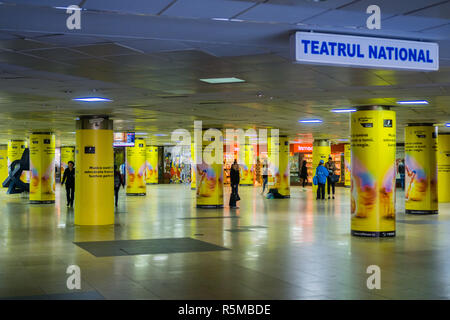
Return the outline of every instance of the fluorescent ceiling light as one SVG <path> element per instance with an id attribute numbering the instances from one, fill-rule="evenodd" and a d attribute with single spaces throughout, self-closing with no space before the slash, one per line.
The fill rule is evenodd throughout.
<path id="1" fill-rule="evenodd" d="M 299 120 L 300 123 L 322 123 L 323 121 L 319 119 L 306 119 L 302 120 Z"/>
<path id="2" fill-rule="evenodd" d="M 445 125 L 446 127 L 450 127 L 450 123 L 446 123 Z"/>
<path id="3" fill-rule="evenodd" d="M 212 84 L 216 84 L 231 83 L 245 82 L 245 80 L 233 77 L 229 77 L 231 78 L 212 78 L 198 79 L 201 81 Z"/>
<path id="4" fill-rule="evenodd" d="M 135 132 L 135 135 L 140 135 L 144 136 L 148 134 L 144 132 Z"/>
<path id="5" fill-rule="evenodd" d="M 341 109 L 332 109 L 331 112 L 338 113 L 347 113 L 354 112 L 357 110 L 354 108 L 346 108 Z"/>
<path id="6" fill-rule="evenodd" d="M 81 98 L 76 98 L 72 99 L 75 101 L 90 102 L 110 102 L 114 100 L 112 100 L 107 98 L 97 97 L 83 97 Z"/>
<path id="7" fill-rule="evenodd" d="M 348 139 L 337 139 L 338 141 L 343 142 L 347 142 L 350 140 Z"/>
<path id="8" fill-rule="evenodd" d="M 404 105 L 427 105 L 429 104 L 428 101 L 424 100 L 411 100 L 407 101 L 397 101 L 397 104 Z"/>
<path id="9" fill-rule="evenodd" d="M 167 136 L 167 134 L 154 134 L 154 136 Z"/>

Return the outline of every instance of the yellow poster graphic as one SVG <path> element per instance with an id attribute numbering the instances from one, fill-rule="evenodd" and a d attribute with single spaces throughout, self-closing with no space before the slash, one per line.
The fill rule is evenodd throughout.
<path id="1" fill-rule="evenodd" d="M 411 214 L 438 214 L 437 174 L 437 128 L 431 124 L 426 126 L 424 125 L 414 125 L 410 124 L 405 129 L 405 212 Z"/>
<path id="2" fill-rule="evenodd" d="M 280 194 L 286 198 L 290 198 L 290 181 L 289 158 L 289 139 L 285 136 L 280 136 L 278 144 L 277 145 L 276 140 L 272 140 L 272 137 L 268 137 L 269 173 L 269 180 L 272 184 L 271 188 L 276 188 Z"/>
<path id="3" fill-rule="evenodd" d="M 2 184 L 7 178 L 8 176 L 8 168 L 7 149 L 7 145 L 0 145 L 0 188 Z"/>
<path id="4" fill-rule="evenodd" d="M 244 147 L 244 163 L 239 165 L 240 173 L 240 185 L 245 185 L 250 186 L 254 184 L 254 180 L 256 161 L 256 145 L 250 144 L 246 144 L 240 147 Z"/>
<path id="5" fill-rule="evenodd" d="M 223 163 L 214 163 L 210 164 L 205 161 L 205 157 L 203 157 L 202 162 L 196 165 L 196 181 L 197 185 L 196 192 L 196 207 L 211 208 L 223 207 Z M 202 151 L 212 142 L 203 140 Z M 223 153 L 223 149 L 221 153 Z"/>
<path id="6" fill-rule="evenodd" d="M 195 144 L 193 143 L 191 143 L 191 190 L 195 190 L 196 188 L 196 168 L 195 151 Z"/>
<path id="7" fill-rule="evenodd" d="M 43 133 L 39 132 L 30 134 L 30 186 L 29 190 L 30 190 L 29 198 L 31 203 L 55 203 L 55 135 L 51 133 Z"/>
<path id="8" fill-rule="evenodd" d="M 24 151 L 28 146 L 26 141 L 24 140 L 10 140 L 8 143 L 8 149 L 7 153 L 8 163 L 8 173 L 11 163 L 16 160 L 20 160 L 22 156 Z M 20 180 L 24 182 L 24 183 L 28 183 L 29 181 L 29 171 L 23 171 Z"/>
<path id="9" fill-rule="evenodd" d="M 61 177 L 62 179 L 65 169 L 69 168 L 68 167 L 68 163 L 69 161 L 73 161 L 75 164 L 75 147 L 73 146 L 63 146 L 60 148 L 61 152 L 60 164 L 61 168 Z"/>
<path id="10" fill-rule="evenodd" d="M 329 157 L 331 153 L 331 149 L 330 144 L 328 140 L 315 140 L 313 144 L 312 163 L 312 175 L 315 176 L 316 170 L 319 164 L 320 160 L 321 160 L 325 161 L 324 162 L 323 166 L 328 161 L 328 157 Z M 313 184 L 312 183 L 312 187 L 313 197 L 317 196 L 316 195 L 318 186 Z"/>
<path id="11" fill-rule="evenodd" d="M 146 149 L 146 183 L 149 184 L 158 184 L 158 147 L 156 146 L 147 146 Z"/>
<path id="12" fill-rule="evenodd" d="M 127 180 L 126 195 L 146 195 L 146 180 L 145 176 L 146 172 L 146 141 L 142 138 L 136 138 L 134 147 L 127 147 L 126 151 L 127 157 Z"/>
<path id="13" fill-rule="evenodd" d="M 438 200 L 443 203 L 450 202 L 450 140 L 450 133 L 439 133 L 438 138 L 438 151 L 437 155 L 438 169 Z"/>
<path id="14" fill-rule="evenodd" d="M 373 237 L 395 237 L 395 162 L 396 140 L 396 121 L 395 112 L 388 110 L 384 107 L 371 110 L 362 110 L 354 112 L 351 116 L 351 235 Z"/>
<path id="15" fill-rule="evenodd" d="M 114 168 L 113 131 L 104 129 L 79 129 L 76 133 L 76 149 L 75 197 L 75 225 L 107 225 L 114 224 Z"/>
<path id="16" fill-rule="evenodd" d="M 345 144 L 344 147 L 344 170 L 345 184 L 344 182 L 345 187 L 350 187 L 351 185 L 351 149 L 350 144 Z"/>

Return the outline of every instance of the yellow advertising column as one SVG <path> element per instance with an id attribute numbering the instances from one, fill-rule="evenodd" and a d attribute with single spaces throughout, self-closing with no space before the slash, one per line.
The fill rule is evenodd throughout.
<path id="1" fill-rule="evenodd" d="M 7 149 L 7 145 L 0 145 L 0 187 L 1 187 L 3 182 L 7 179 L 8 175 L 8 168 Z"/>
<path id="2" fill-rule="evenodd" d="M 223 141 L 214 141 L 203 136 L 201 149 L 202 153 L 202 161 L 197 160 L 196 162 L 201 162 L 196 165 L 196 206 L 199 208 L 218 208 L 223 207 Z M 219 163 L 210 161 L 206 156 L 206 154 L 211 153 L 214 157 L 215 151 L 210 152 L 214 145 L 218 145 L 216 151 L 219 151 Z"/>
<path id="3" fill-rule="evenodd" d="M 195 149 L 195 145 L 192 141 L 191 146 L 191 190 L 195 190 L 196 188 L 196 170 Z"/>
<path id="4" fill-rule="evenodd" d="M 127 165 L 127 185 L 126 192 L 127 196 L 146 196 L 146 180 L 145 176 L 146 170 L 146 141 L 142 138 L 135 138 L 135 147 L 127 147 L 126 151 Z"/>
<path id="5" fill-rule="evenodd" d="M 61 175 L 61 179 L 62 179 L 64 172 L 68 167 L 68 162 L 71 161 L 75 163 L 75 147 L 73 146 L 62 146 L 60 149 L 60 157 Z"/>
<path id="6" fill-rule="evenodd" d="M 35 132 L 30 135 L 30 175 L 31 173 L 30 182 L 30 189 L 29 198 L 31 203 L 55 203 L 55 134 L 48 132 Z"/>
<path id="7" fill-rule="evenodd" d="M 240 185 L 253 186 L 254 182 L 254 178 L 256 161 L 256 145 L 250 144 L 246 144 L 241 147 L 244 147 L 244 164 L 239 166 L 240 168 Z"/>
<path id="8" fill-rule="evenodd" d="M 356 236 L 375 237 L 395 237 L 395 167 L 396 145 L 396 121 L 395 112 L 384 106 L 368 106 L 359 108 L 351 116 L 351 234 Z"/>
<path id="9" fill-rule="evenodd" d="M 27 147 L 27 142 L 24 140 L 10 140 L 8 143 L 8 147 L 7 156 L 8 160 L 7 165 L 8 163 L 8 168 L 10 167 L 11 163 L 16 160 L 20 160 L 22 156 L 24 151 L 28 146 Z M 20 180 L 24 182 L 24 183 L 28 183 L 29 181 L 29 171 L 23 171 Z M 9 168 L 8 170 L 9 173 Z"/>
<path id="10" fill-rule="evenodd" d="M 438 151 L 437 155 L 438 159 L 438 198 L 439 202 L 450 202 L 450 147 L 450 133 L 439 133 L 438 138 Z"/>
<path id="11" fill-rule="evenodd" d="M 329 155 L 330 157 L 331 151 L 330 141 L 325 139 L 315 139 L 313 143 L 312 164 L 312 175 L 315 176 L 316 169 L 319 164 L 320 160 L 321 160 L 325 161 L 324 162 L 323 166 L 328 160 Z M 316 195 L 318 186 L 313 184 L 312 183 L 312 188 L 313 196 L 315 197 Z"/>
<path id="12" fill-rule="evenodd" d="M 158 147 L 156 146 L 146 146 L 146 184 L 158 184 Z"/>
<path id="13" fill-rule="evenodd" d="M 414 214 L 438 214 L 437 175 L 437 128 L 431 123 L 426 124 L 409 124 L 405 129 L 405 213 Z"/>
<path id="14" fill-rule="evenodd" d="M 113 140 L 113 121 L 109 120 L 107 116 L 84 116 L 77 120 L 76 143 L 76 150 L 75 199 L 75 225 L 109 225 L 114 224 L 114 163 Z"/>
<path id="15" fill-rule="evenodd" d="M 346 187 L 350 187 L 351 185 L 351 149 L 350 144 L 345 144 L 344 147 L 344 173 L 345 181 L 344 186 Z"/>
<path id="16" fill-rule="evenodd" d="M 269 169 L 270 179 L 273 183 L 272 188 L 276 188 L 280 194 L 286 198 L 290 198 L 290 182 L 289 159 L 289 139 L 285 136 L 279 136 L 279 143 L 277 144 L 274 139 L 270 136 L 268 139 L 268 146 L 267 144 L 269 163 Z"/>

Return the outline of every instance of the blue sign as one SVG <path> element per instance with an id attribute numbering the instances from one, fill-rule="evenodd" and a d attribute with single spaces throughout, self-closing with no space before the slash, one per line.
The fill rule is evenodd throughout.
<path id="1" fill-rule="evenodd" d="M 390 39 L 340 35 L 304 32 L 296 32 L 291 38 L 291 49 L 294 60 L 299 63 L 333 65 L 341 66 L 374 68 L 387 69 L 396 69 L 422 71 L 437 71 L 439 68 L 439 48 L 437 43 L 410 41 Z"/>

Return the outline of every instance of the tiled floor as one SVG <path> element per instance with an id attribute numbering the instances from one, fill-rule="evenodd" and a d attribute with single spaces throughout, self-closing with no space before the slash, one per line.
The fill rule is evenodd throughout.
<path id="1" fill-rule="evenodd" d="M 73 225 L 73 210 L 65 207 L 65 193 L 57 191 L 57 203 L 52 205 L 29 205 L 27 199 L 17 195 L 6 195 L 4 190 L 0 191 L 0 297 L 20 297 L 65 298 L 63 294 L 74 293 L 66 287 L 68 265 L 77 264 L 81 269 L 81 290 L 74 290 L 86 294 L 71 297 L 118 299 L 393 299 L 450 299 L 450 203 L 440 205 L 440 214 L 431 216 L 405 216 L 402 200 L 403 193 L 398 192 L 397 237 L 390 239 L 364 239 L 350 236 L 349 201 L 349 189 L 338 188 L 336 200 L 314 201 L 309 188 L 307 192 L 293 186 L 291 199 L 263 199 L 258 188 L 240 187 L 240 209 L 195 209 L 195 194 L 189 186 L 177 185 L 149 185 L 146 197 L 126 197 L 122 193 L 116 217 L 116 225 L 104 227 L 79 227 Z M 189 238 L 201 240 L 231 250 L 145 255 L 132 255 L 108 257 L 95 257 L 72 242 L 161 238 Z M 381 290 L 368 290 L 366 284 L 367 278 L 366 269 L 372 263 L 381 267 Z M 208 219 L 186 219 L 208 217 Z"/>

